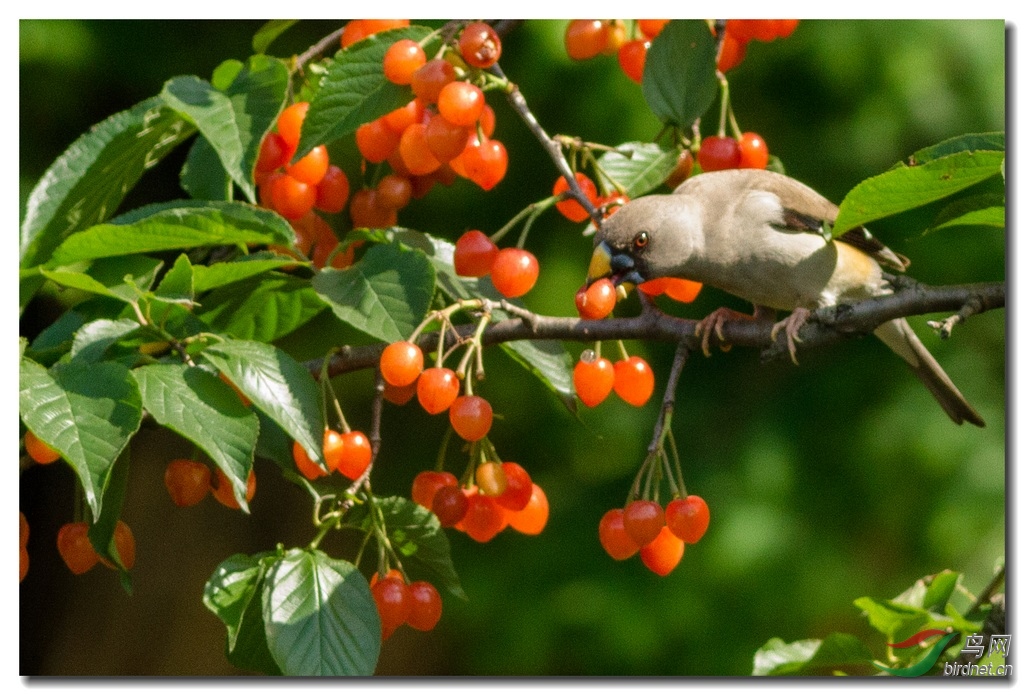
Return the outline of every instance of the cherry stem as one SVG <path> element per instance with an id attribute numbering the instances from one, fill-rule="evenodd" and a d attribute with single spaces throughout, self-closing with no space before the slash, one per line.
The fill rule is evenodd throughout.
<path id="1" fill-rule="evenodd" d="M 530 109 L 522 93 L 514 83 L 509 82 L 506 92 L 507 98 L 510 105 L 538 140 L 551 159 L 558 173 L 565 178 L 573 195 L 589 214 L 595 225 L 599 227 L 603 221 L 600 214 L 580 187 L 563 153 L 561 146 L 547 134 Z M 496 75 L 506 80 L 508 80 L 497 63 L 489 69 Z"/>
<path id="2" fill-rule="evenodd" d="M 730 108 L 730 94 L 729 83 L 727 79 L 724 75 L 720 75 L 719 79 L 721 90 L 721 100 L 720 115 L 717 135 L 720 137 L 725 137 L 726 131 L 727 114 Z"/>
<path id="3" fill-rule="evenodd" d="M 523 219 L 531 217 L 535 217 L 548 208 L 555 204 L 558 200 L 558 196 L 551 196 L 550 198 L 535 202 L 528 205 L 518 212 L 503 226 L 489 237 L 492 242 L 496 244 Z"/>

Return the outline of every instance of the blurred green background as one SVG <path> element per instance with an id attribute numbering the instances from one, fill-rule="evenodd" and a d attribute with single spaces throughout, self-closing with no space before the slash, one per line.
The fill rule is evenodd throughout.
<path id="1" fill-rule="evenodd" d="M 661 393 L 639 410 L 614 399 L 574 416 L 499 350 L 487 352 L 488 379 L 478 388 L 500 414 L 491 437 L 504 458 L 523 464 L 548 493 L 552 515 L 543 535 L 528 538 L 507 530 L 485 546 L 451 532 L 454 562 L 471 601 L 446 597 L 443 620 L 431 634 L 401 629 L 383 646 L 379 674 L 425 675 L 749 675 L 754 652 L 773 636 L 789 641 L 843 631 L 863 636 L 880 656 L 884 645 L 851 603 L 859 596 L 893 597 L 920 577 L 947 568 L 964 572 L 967 588 L 978 592 L 1005 551 L 1005 315 L 998 310 L 973 318 L 943 343 L 916 317 L 911 323 L 989 426 L 954 426 L 903 364 L 873 338 L 803 355 L 798 368 L 784 361 L 763 365 L 750 349 L 693 357 L 682 374 L 674 423 L 688 488 L 709 501 L 711 529 L 667 579 L 655 576 L 636 559 L 615 563 L 599 546 L 596 526 L 604 511 L 621 505 L 648 443 Z M 309 542 L 309 501 L 268 463 L 258 461 L 259 488 L 250 518 L 208 501 L 191 510 L 173 508 L 162 485 L 163 465 L 191 448 L 167 433 L 145 429 L 136 443 L 124 516 L 139 542 L 134 596 L 125 596 L 114 574 L 101 569 L 73 578 L 54 549 L 56 530 L 72 516 L 74 485 L 67 467 L 33 467 L 20 476 L 21 507 L 32 524 L 30 573 L 20 587 L 21 673 L 73 675 L 214 675 L 239 673 L 223 657 L 224 628 L 201 604 L 202 584 L 227 555 Z M 729 75 L 740 127 L 761 133 L 788 172 L 838 202 L 860 180 L 879 173 L 919 148 L 958 134 L 1005 129 L 1005 24 L 1001 21 L 804 21 L 788 40 L 750 44 L 745 62 Z M 206 78 L 222 60 L 247 58 L 259 21 L 22 21 L 20 28 L 20 175 L 22 204 L 48 164 L 92 124 L 159 92 L 166 78 L 189 73 Z M 564 54 L 564 21 L 528 21 L 505 38 L 501 63 L 547 130 L 608 144 L 653 138 L 661 127 L 611 56 L 576 64 Z M 415 202 L 399 216 L 402 224 L 454 240 L 469 227 L 493 232 L 524 206 L 549 194 L 555 173 L 538 144 L 498 95 L 489 96 L 510 161 L 507 178 L 488 194 L 462 180 Z M 933 284 L 1004 280 L 1004 232 L 920 233 L 884 222 L 872 227 L 878 237 L 913 260 L 911 276 Z M 553 212 L 536 224 L 527 245 L 542 261 L 542 278 L 524 302 L 539 313 L 574 316 L 573 293 L 584 278 L 591 242 Z M 431 466 L 446 425 L 417 408 L 387 406 L 374 488 L 378 494 L 407 494 L 415 473 Z M 182 197 L 176 178 L 187 148 L 181 148 L 144 178 L 124 205 Z M 369 427 L 369 374 L 338 379 L 346 414 L 354 427 Z M 292 56 L 339 26 L 341 21 L 303 21 L 271 47 L 274 55 Z M 324 341 L 352 339 L 326 321 L 283 343 L 301 357 L 321 355 Z M 750 308 L 708 289 L 691 305 L 664 308 L 697 319 L 722 304 Z M 628 347 L 649 359 L 663 384 L 674 349 L 671 345 L 635 343 Z M 22 335 L 31 335 L 53 318 L 46 305 L 33 305 L 22 319 Z M 323 546 L 341 557 L 353 550 L 349 538 Z M 458 472 L 465 463 L 451 453 L 448 465 Z"/>

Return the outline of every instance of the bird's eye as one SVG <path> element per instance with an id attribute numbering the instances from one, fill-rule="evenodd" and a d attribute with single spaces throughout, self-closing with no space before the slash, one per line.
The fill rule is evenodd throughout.
<path id="1" fill-rule="evenodd" d="M 649 234 L 645 231 L 640 231 L 635 237 L 633 241 L 634 248 L 639 249 L 643 248 L 648 244 L 649 240 Z"/>

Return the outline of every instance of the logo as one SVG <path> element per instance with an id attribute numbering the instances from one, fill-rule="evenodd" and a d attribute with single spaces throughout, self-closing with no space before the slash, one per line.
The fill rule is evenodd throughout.
<path id="1" fill-rule="evenodd" d="M 888 667 L 876 661 L 875 665 L 891 675 L 908 678 L 921 676 L 931 670 L 936 664 L 945 650 L 961 633 L 954 631 L 950 632 L 940 629 L 927 629 L 919 632 L 904 641 L 896 643 L 886 643 L 890 647 L 896 649 L 922 646 L 933 637 L 941 636 L 916 663 L 906 667 L 898 668 Z M 1010 664 L 988 664 L 948 662 L 944 666 L 942 674 L 946 676 L 1009 676 L 1013 672 Z M 961 651 L 961 658 L 973 657 L 975 662 L 985 654 L 985 635 L 973 634 L 967 637 L 966 644 Z M 988 654 L 999 653 L 1006 659 L 1009 651 L 1010 635 L 989 635 Z"/>

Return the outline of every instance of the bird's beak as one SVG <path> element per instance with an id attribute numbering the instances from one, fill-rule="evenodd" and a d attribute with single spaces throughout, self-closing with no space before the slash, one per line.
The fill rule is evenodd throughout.
<path id="1" fill-rule="evenodd" d="M 595 247 L 588 269 L 587 287 L 598 279 L 609 277 L 615 286 L 620 299 L 624 299 L 633 288 L 644 281 L 634 266 L 634 260 L 626 253 L 615 253 L 606 242 L 602 242 Z"/>

